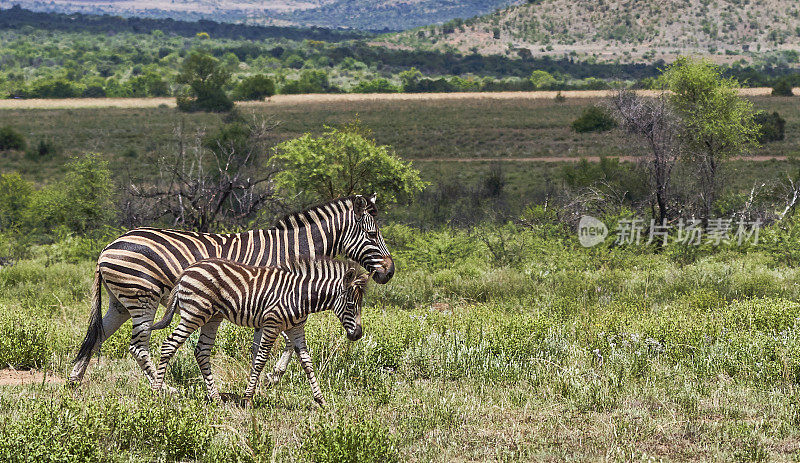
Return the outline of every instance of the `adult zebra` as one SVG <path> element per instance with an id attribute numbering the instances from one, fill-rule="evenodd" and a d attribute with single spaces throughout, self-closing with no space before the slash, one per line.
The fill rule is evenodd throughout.
<path id="1" fill-rule="evenodd" d="M 129 350 L 152 383 L 156 372 L 149 355 L 150 327 L 160 302 L 164 304 L 182 271 L 191 264 L 206 258 L 223 258 L 254 266 L 283 265 L 300 257 L 335 256 L 341 254 L 357 262 L 373 274 L 373 279 L 380 284 L 387 283 L 394 274 L 394 263 L 376 223 L 375 195 L 369 198 L 356 195 L 338 199 L 286 216 L 269 229 L 255 230 L 237 234 L 212 234 L 149 228 L 139 228 L 126 233 L 106 247 L 99 257 L 91 292 L 92 306 L 89 327 L 76 359 L 70 378 L 73 383 L 80 383 L 92 356 L 109 337 L 128 319 L 132 319 L 132 332 Z M 101 303 L 101 285 L 105 287 L 110 297 L 108 312 L 103 317 Z M 259 345 L 261 332 L 256 330 L 253 346 Z M 286 350 L 292 349 L 291 343 L 287 341 Z"/>

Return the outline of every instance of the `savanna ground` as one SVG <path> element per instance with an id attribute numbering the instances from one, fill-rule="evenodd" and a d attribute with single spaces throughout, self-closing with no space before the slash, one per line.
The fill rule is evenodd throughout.
<path id="1" fill-rule="evenodd" d="M 491 96 L 442 94 L 440 99 L 428 99 L 429 95 L 351 95 L 307 95 L 274 97 L 276 102 L 240 105 L 240 112 L 247 116 L 263 117 L 279 123 L 270 137 L 275 143 L 309 133 L 320 134 L 328 126 L 340 126 L 358 119 L 370 130 L 378 143 L 392 146 L 401 157 L 413 161 L 425 180 L 433 183 L 445 181 L 474 189 L 491 170 L 501 167 L 512 208 L 521 211 L 526 204 L 543 202 L 561 181 L 562 163 L 547 162 L 562 158 L 573 160 L 603 156 L 638 156 L 646 149 L 633 145 L 619 131 L 577 134 L 569 126 L 586 107 L 601 101 L 598 97 L 567 98 L 561 102 L 548 98 L 506 99 L 502 92 Z M 164 105 L 157 107 L 0 109 L 0 126 L 10 125 L 23 133 L 31 146 L 43 141 L 54 144 L 55 154 L 33 159 L 21 152 L 5 153 L 0 159 L 0 170 L 20 172 L 25 178 L 44 183 L 64 174 L 67 159 L 76 154 L 96 151 L 108 160 L 121 185 L 129 178 L 154 174 L 156 157 L 177 151 L 179 142 L 178 129 L 182 127 L 184 142 L 189 142 L 195 133 L 213 133 L 223 122 L 223 116 L 205 113 L 184 114 Z M 727 165 L 724 183 L 727 189 L 739 193 L 767 180 L 784 180 L 799 169 L 793 160 L 800 151 L 800 110 L 796 98 L 753 96 L 756 110 L 778 111 L 786 121 L 786 140 L 766 144 L 752 154 L 762 159 L 780 158 L 763 162 L 736 161 Z M 46 100 L 58 106 L 65 101 Z M 395 210 L 393 215 L 404 216 L 404 212 Z M 427 228 L 438 225 L 417 223 Z"/>
<path id="2" fill-rule="evenodd" d="M 431 224 L 416 229 L 385 218 L 383 232 L 397 263 L 397 276 L 386 286 L 371 286 L 364 310 L 364 339 L 350 344 L 332 313 L 312 317 L 307 329 L 310 348 L 329 408 L 320 411 L 314 404 L 302 370 L 295 361 L 278 387 L 259 389 L 253 410 L 208 403 L 190 345 L 183 347 L 169 370 L 168 382 L 179 390 L 174 395 L 154 395 L 127 350 L 129 323 L 108 341 L 77 391 L 51 381 L 0 387 L 0 460 L 19 461 L 254 461 L 341 461 L 344 454 L 354 461 L 615 460 L 796 460 L 800 454 L 800 272 L 800 227 L 793 221 L 763 231 L 759 246 L 627 248 L 609 244 L 583 249 L 573 234 L 540 207 L 525 211 L 529 226 L 486 223 L 466 230 Z M 350 121 L 356 114 L 379 142 L 394 145 L 401 156 L 414 160 L 428 181 L 450 176 L 470 183 L 492 167 L 494 158 L 628 154 L 618 133 L 578 135 L 567 128 L 588 101 L 475 101 L 333 103 L 258 107 L 259 111 L 281 122 L 274 134 L 280 140 Z M 30 248 L 23 258 L 0 268 L 0 363 L 67 376 L 72 358 L 86 328 L 93 260 L 107 241 L 74 237 Z M 182 119 L 189 129 L 217 127 L 219 115 L 180 115 L 170 108 L 132 109 L 10 110 L 0 112 L 0 125 L 13 124 L 31 140 L 56 140 L 61 150 L 51 158 L 34 161 L 17 152 L 2 159 L 2 171 L 17 170 L 42 183 L 58 175 L 68 155 L 93 150 L 107 157 L 122 180 L 126 169 L 153 169 L 141 160 L 175 146 L 174 128 Z M 218 339 L 213 366 L 222 391 L 241 393 L 245 385 L 252 332 L 224 324 Z M 509 197 L 532 199 L 558 179 L 558 164 L 505 162 Z M 787 121 L 787 140 L 768 145 L 759 152 L 792 157 L 797 151 L 800 121 L 795 100 L 757 97 L 757 107 L 779 111 Z M 731 184 L 747 190 L 754 181 L 783 176 L 796 167 L 792 161 L 737 162 L 729 170 Z M 435 162 L 436 157 L 488 158 L 485 163 Z M 168 330 L 154 334 L 154 353 Z M 403 217 L 401 205 L 383 217 Z"/>

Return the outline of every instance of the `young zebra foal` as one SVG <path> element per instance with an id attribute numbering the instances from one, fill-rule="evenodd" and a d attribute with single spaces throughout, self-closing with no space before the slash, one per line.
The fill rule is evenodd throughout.
<path id="1" fill-rule="evenodd" d="M 248 402 L 252 399 L 259 377 L 278 334 L 287 331 L 287 341 L 292 343 L 308 378 L 315 401 L 323 407 L 325 402 L 314 374 L 312 361 L 305 344 L 304 324 L 311 313 L 332 309 L 341 322 L 350 341 L 358 340 L 362 336 L 361 317 L 361 306 L 369 274 L 359 274 L 355 264 L 330 259 L 300 260 L 284 267 L 255 267 L 221 259 L 209 259 L 200 261 L 186 268 L 172 291 L 164 318 L 150 329 L 163 329 L 169 325 L 176 311 L 182 316 L 179 324 L 162 345 L 161 356 L 152 390 L 160 390 L 168 363 L 178 349 L 194 331 L 200 328 L 200 335 L 194 353 L 212 400 L 220 400 L 220 394 L 216 388 L 210 366 L 210 355 L 218 328 L 223 319 L 241 326 L 262 329 L 263 334 L 252 364 L 249 380 L 243 399 Z"/>

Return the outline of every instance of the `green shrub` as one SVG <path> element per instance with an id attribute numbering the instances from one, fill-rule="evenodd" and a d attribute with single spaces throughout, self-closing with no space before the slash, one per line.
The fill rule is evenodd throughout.
<path id="1" fill-rule="evenodd" d="M 786 78 L 779 79 L 773 86 L 771 94 L 774 96 L 794 96 L 793 91 L 792 84 L 790 80 Z"/>
<path id="2" fill-rule="evenodd" d="M 25 212 L 29 204 L 33 188 L 32 184 L 25 180 L 17 173 L 0 174 L 0 229 L 4 230 L 15 229 L 22 223 Z"/>
<path id="3" fill-rule="evenodd" d="M 26 157 L 31 160 L 36 161 L 49 159 L 57 153 L 58 149 L 54 142 L 45 139 L 41 139 L 36 146 L 26 150 Z"/>
<path id="4" fill-rule="evenodd" d="M 263 100 L 275 94 L 275 84 L 272 79 L 264 75 L 257 75 L 253 76 L 247 77 L 239 83 L 234 92 L 234 98 L 241 101 L 248 100 Z"/>
<path id="5" fill-rule="evenodd" d="M 51 354 L 51 341 L 48 337 L 46 325 L 43 320 L 25 316 L 8 309 L 0 309 L 0 360 L 0 366 L 4 367 L 9 366 L 18 369 L 40 368 L 48 362 Z"/>
<path id="6" fill-rule="evenodd" d="M 579 133 L 596 132 L 601 132 L 608 131 L 617 127 L 617 122 L 607 111 L 600 107 L 596 106 L 591 106 L 583 110 L 585 111 L 572 123 L 572 129 Z"/>
<path id="7" fill-rule="evenodd" d="M 378 78 L 373 80 L 360 82 L 350 90 L 353 93 L 397 93 L 400 89 L 385 78 Z"/>
<path id="8" fill-rule="evenodd" d="M 320 422 L 307 436 L 302 446 L 303 455 L 309 460 L 316 463 L 347 463 L 376 462 L 387 463 L 400 460 L 394 442 L 387 428 L 378 422 L 360 421 L 356 423 L 346 423 L 340 422 L 335 425 Z"/>
<path id="9" fill-rule="evenodd" d="M 157 461 L 195 461 L 208 450 L 213 434 L 209 415 L 204 409 L 206 405 L 193 401 L 173 402 L 149 395 L 131 400 L 108 400 L 101 402 L 86 402 L 66 396 L 58 400 L 40 400 L 24 403 L 0 430 L 0 460 L 12 462 L 77 462 L 106 460 L 108 452 L 141 457 L 134 460 Z"/>
<path id="10" fill-rule="evenodd" d="M 778 112 L 774 112 L 771 114 L 764 112 L 759 112 L 754 116 L 754 120 L 759 127 L 758 141 L 761 143 L 777 141 L 783 140 L 785 137 L 785 125 L 786 121 L 780 116 Z"/>
<path id="11" fill-rule="evenodd" d="M 302 72 L 299 79 L 287 81 L 281 89 L 281 94 L 296 94 L 319 93 L 325 93 L 336 90 L 330 83 L 328 75 L 325 71 L 307 70 Z"/>
<path id="12" fill-rule="evenodd" d="M 25 138 L 20 132 L 9 126 L 0 127 L 0 150 L 15 150 L 20 151 L 25 149 L 27 145 Z"/>
<path id="13" fill-rule="evenodd" d="M 234 106 L 233 102 L 221 88 L 214 90 L 210 90 L 202 94 L 195 97 L 184 95 L 178 96 L 176 101 L 178 109 L 185 112 L 197 112 L 201 111 L 210 112 L 226 112 L 231 110 Z"/>
<path id="14" fill-rule="evenodd" d="M 33 193 L 29 207 L 25 214 L 25 223 L 29 229 L 51 235 L 55 229 L 60 227 L 66 231 L 81 234 L 96 230 L 109 223 L 116 213 L 112 199 L 113 187 L 107 162 L 94 153 L 75 158 L 68 165 L 68 170 L 64 180 Z"/>

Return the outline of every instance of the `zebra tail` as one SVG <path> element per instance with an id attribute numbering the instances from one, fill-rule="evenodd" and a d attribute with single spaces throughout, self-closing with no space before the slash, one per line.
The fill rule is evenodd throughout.
<path id="1" fill-rule="evenodd" d="M 179 285 L 176 285 L 172 290 L 169 297 L 167 305 L 167 309 L 165 313 L 163 318 L 158 322 L 153 324 L 150 328 L 150 330 L 160 330 L 165 328 L 170 325 L 174 316 L 175 310 L 177 306 L 177 297 L 178 289 Z"/>
<path id="2" fill-rule="evenodd" d="M 92 355 L 95 345 L 100 342 L 103 336 L 102 313 L 102 290 L 101 292 L 102 278 L 99 266 L 96 268 L 94 280 L 91 289 L 91 314 L 86 336 L 73 363 L 90 359 Z"/>

